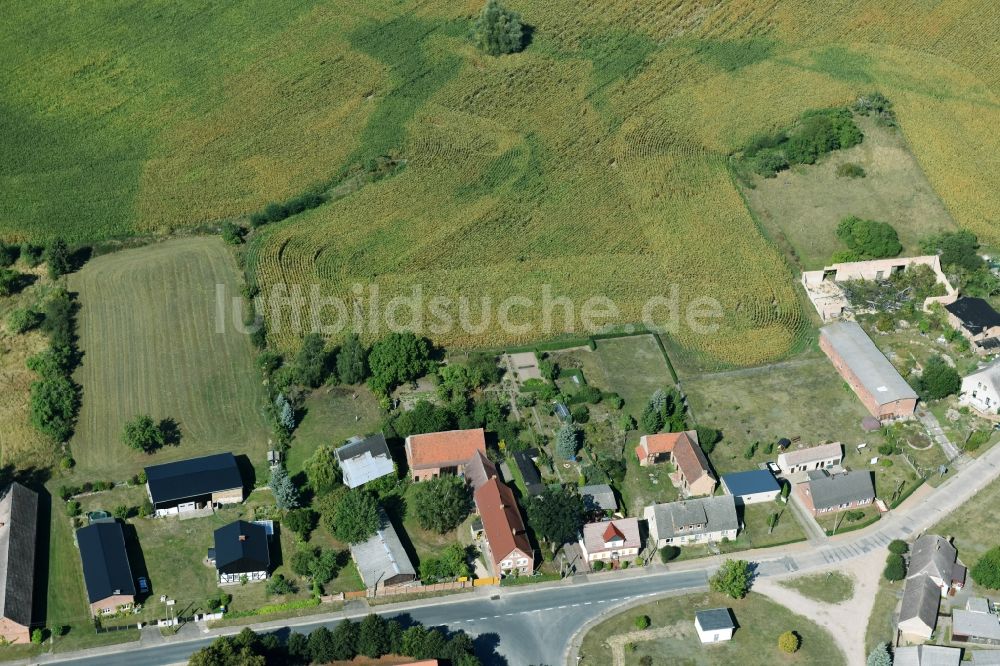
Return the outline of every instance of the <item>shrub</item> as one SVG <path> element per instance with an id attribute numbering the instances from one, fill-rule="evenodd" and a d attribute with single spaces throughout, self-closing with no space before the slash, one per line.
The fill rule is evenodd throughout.
<path id="1" fill-rule="evenodd" d="M 878 453 L 884 456 L 893 455 L 895 448 L 892 443 L 885 443 L 878 446 Z"/>
<path id="2" fill-rule="evenodd" d="M 940 399 L 957 392 L 961 385 L 961 378 L 955 369 L 950 366 L 941 356 L 933 356 L 926 362 L 921 376 L 917 379 L 915 388 L 924 400 Z"/>
<path id="3" fill-rule="evenodd" d="M 288 580 L 281 574 L 276 574 L 267 582 L 266 590 L 268 594 L 277 594 L 275 595 L 290 594 L 296 592 L 296 587 L 292 582 Z"/>
<path id="4" fill-rule="evenodd" d="M 602 571 L 605 567 L 605 563 L 601 560 L 597 560 L 591 564 L 592 571 Z"/>
<path id="5" fill-rule="evenodd" d="M 675 559 L 680 555 L 681 550 L 679 547 L 667 545 L 661 548 L 659 552 L 661 561 L 665 564 Z"/>
<path id="6" fill-rule="evenodd" d="M 117 505 L 112 512 L 112 515 L 116 518 L 120 520 L 126 520 L 130 513 L 130 508 L 126 505 Z"/>
<path id="7" fill-rule="evenodd" d="M 81 511 L 81 506 L 79 502 L 74 500 L 71 500 L 66 503 L 66 514 L 70 517 L 74 517 L 80 515 Z"/>
<path id="8" fill-rule="evenodd" d="M 75 465 L 75 460 L 70 456 L 63 456 L 60 462 L 60 467 L 65 470 L 72 469 Z"/>
<path id="9" fill-rule="evenodd" d="M 778 637 L 778 646 L 781 651 L 790 654 L 795 653 L 800 648 L 800 638 L 794 631 L 785 631 Z"/>
<path id="10" fill-rule="evenodd" d="M 583 424 L 589 422 L 590 418 L 589 411 L 585 405 L 579 405 L 574 407 L 571 413 L 572 420 L 576 423 Z"/>
<path id="11" fill-rule="evenodd" d="M 34 644 L 39 645 L 43 642 L 44 638 L 44 630 L 41 628 L 35 628 L 31 634 L 31 642 Z"/>
<path id="12" fill-rule="evenodd" d="M 41 324 L 43 318 L 41 314 L 30 309 L 23 308 L 12 310 L 7 317 L 7 327 L 10 332 L 14 334 L 21 334 L 35 328 Z"/>
<path id="13" fill-rule="evenodd" d="M 836 232 L 837 237 L 845 244 L 850 252 L 855 254 L 860 259 L 877 259 L 897 256 L 902 250 L 896 230 L 887 223 L 863 219 L 852 215 L 841 220 L 838 224 Z"/>
<path id="14" fill-rule="evenodd" d="M 908 552 L 909 548 L 908 544 L 905 541 L 898 539 L 891 541 L 888 547 L 889 552 L 895 554 L 902 555 Z"/>
<path id="15" fill-rule="evenodd" d="M 222 224 L 221 231 L 221 235 L 224 241 L 229 244 L 236 245 L 243 243 L 244 239 L 245 230 L 243 227 L 232 222 L 227 221 Z"/>
<path id="16" fill-rule="evenodd" d="M 491 56 L 496 56 L 518 52 L 523 49 L 524 36 L 520 15 L 503 7 L 497 0 L 488 0 L 473 26 L 472 33 L 472 39 L 479 50 Z"/>
<path id="17" fill-rule="evenodd" d="M 25 242 L 22 244 L 20 252 L 22 258 L 28 266 L 32 268 L 36 267 L 42 262 L 43 258 L 44 248 L 40 246 Z"/>
<path id="18" fill-rule="evenodd" d="M 974 581 L 978 584 L 989 589 L 1000 589 L 1000 547 L 994 547 L 985 553 L 972 568 L 971 573 Z"/>
<path id="19" fill-rule="evenodd" d="M 858 98 L 852 108 L 856 112 L 860 115 L 868 116 L 871 115 L 875 117 L 877 123 L 886 126 L 896 126 L 896 118 L 892 102 L 880 92 L 872 92 Z"/>
<path id="20" fill-rule="evenodd" d="M 735 599 L 744 598 L 749 590 L 751 582 L 751 573 L 750 564 L 743 560 L 726 560 L 720 568 L 709 580 L 709 585 L 711 590 L 725 594 Z"/>
<path id="21" fill-rule="evenodd" d="M 835 174 L 839 177 L 844 177 L 856 179 L 857 178 L 864 178 L 866 175 L 865 169 L 858 164 L 849 162 L 841 164 L 837 169 Z"/>
<path id="22" fill-rule="evenodd" d="M 148 517 L 154 513 L 154 508 L 150 500 L 147 497 L 143 502 L 138 509 L 138 517 Z"/>
<path id="23" fill-rule="evenodd" d="M 637 630 L 643 630 L 647 629 L 650 625 L 650 620 L 649 616 L 645 615 L 641 615 L 636 617 L 634 621 L 634 625 Z"/>
<path id="24" fill-rule="evenodd" d="M 754 442 L 748 446 L 743 453 L 745 459 L 749 460 L 753 458 L 756 452 L 760 442 Z"/>
<path id="25" fill-rule="evenodd" d="M 865 516 L 864 511 L 858 510 L 852 510 L 846 512 L 845 517 L 848 522 L 856 522 L 862 520 Z"/>
<path id="26" fill-rule="evenodd" d="M 890 553 L 887 560 L 883 573 L 884 579 L 891 581 L 899 581 L 906 577 L 906 566 L 902 556 L 896 553 Z"/>

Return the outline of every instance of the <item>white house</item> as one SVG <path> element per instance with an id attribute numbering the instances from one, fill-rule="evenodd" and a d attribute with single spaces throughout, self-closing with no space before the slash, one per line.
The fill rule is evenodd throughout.
<path id="1" fill-rule="evenodd" d="M 830 468 L 841 464 L 843 460 L 843 451 L 840 443 L 836 442 L 809 448 L 786 451 L 780 454 L 777 459 L 777 464 L 783 474 L 788 474 L 806 471 Z"/>
<path id="2" fill-rule="evenodd" d="M 729 608 L 720 608 L 696 612 L 695 627 L 701 643 L 712 643 L 731 640 L 735 627 L 735 623 Z"/>
<path id="3" fill-rule="evenodd" d="M 619 519 L 585 524 L 579 544 L 587 562 L 629 560 L 637 556 L 641 548 L 639 522 L 637 518 Z"/>
<path id="4" fill-rule="evenodd" d="M 1000 361 L 997 361 L 963 378 L 961 388 L 960 402 L 969 406 L 983 413 L 994 414 L 1000 413 Z"/>

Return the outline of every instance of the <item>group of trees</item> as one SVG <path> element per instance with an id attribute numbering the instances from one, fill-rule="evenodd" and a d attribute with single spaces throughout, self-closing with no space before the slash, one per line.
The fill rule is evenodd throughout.
<path id="1" fill-rule="evenodd" d="M 55 442 L 64 442 L 68 440 L 74 429 L 80 404 L 80 388 L 72 379 L 71 375 L 79 360 L 76 348 L 75 319 L 76 303 L 65 289 L 57 289 L 45 303 L 41 328 L 48 334 L 49 346 L 47 350 L 29 358 L 27 364 L 40 378 L 31 384 L 31 420 L 34 427 Z"/>
<path id="2" fill-rule="evenodd" d="M 292 556 L 290 564 L 292 571 L 298 575 L 310 578 L 315 585 L 323 586 L 337 576 L 341 568 L 346 564 L 348 555 L 347 551 L 340 552 L 305 545 L 301 545 Z"/>
<path id="3" fill-rule="evenodd" d="M 743 152 L 743 160 L 752 170 L 765 177 L 771 177 L 795 164 L 814 164 L 820 156 L 835 150 L 849 148 L 861 142 L 864 136 L 855 123 L 850 108 L 838 108 L 806 111 L 791 131 L 760 135 L 751 140 Z"/>
<path id="4" fill-rule="evenodd" d="M 889 552 L 883 572 L 884 579 L 891 581 L 897 581 L 905 579 L 907 570 L 906 563 L 904 556 L 909 550 L 908 544 L 904 541 L 898 539 L 891 542 L 888 547 Z"/>
<path id="5" fill-rule="evenodd" d="M 425 557 L 420 560 L 420 577 L 423 582 L 429 584 L 444 580 L 448 580 L 471 575 L 471 569 L 469 562 L 473 554 L 469 553 L 469 548 L 456 543 L 453 543 L 440 551 L 437 557 Z"/>
<path id="6" fill-rule="evenodd" d="M 413 509 L 418 523 L 425 529 L 442 534 L 455 529 L 468 515 L 471 509 L 471 498 L 468 486 L 462 478 L 455 476 L 444 476 L 417 483 L 412 492 Z"/>
<path id="7" fill-rule="evenodd" d="M 664 431 L 671 432 L 680 432 L 687 428 L 686 411 L 682 396 L 676 387 L 671 387 L 666 390 L 658 389 L 654 392 L 644 409 L 639 420 L 639 426 L 644 433 L 651 434 Z"/>
<path id="8" fill-rule="evenodd" d="M 963 230 L 955 232 L 945 232 L 922 239 L 920 246 L 921 251 L 928 254 L 939 254 L 942 267 L 952 280 L 953 285 L 959 288 L 963 294 L 970 296 L 987 297 L 1000 293 L 1000 278 L 994 275 L 980 254 L 978 239 L 972 232 Z"/>
<path id="9" fill-rule="evenodd" d="M 902 251 L 902 247 L 895 229 L 887 223 L 864 219 L 854 216 L 848 216 L 839 222 L 836 231 L 837 237 L 847 246 L 848 250 L 835 254 L 834 262 L 845 262 L 894 257 Z"/>
<path id="10" fill-rule="evenodd" d="M 416 659 L 442 659 L 455 666 L 477 666 L 480 662 L 474 655 L 474 645 L 468 635 L 460 631 L 449 634 L 417 624 L 405 628 L 395 620 L 387 620 L 371 613 L 359 622 L 348 620 L 341 621 L 333 630 L 321 627 L 308 634 L 292 632 L 285 643 L 274 633 L 258 634 L 247 627 L 236 635 L 221 637 L 192 655 L 189 662 L 193 666 L 264 666 L 270 663 L 302 665 L 350 661 L 359 656 L 375 659 L 388 655 L 400 655 Z"/>
<path id="11" fill-rule="evenodd" d="M 538 538 L 551 543 L 553 553 L 558 546 L 576 540 L 584 521 L 585 513 L 585 505 L 583 499 L 575 489 L 563 487 L 550 488 L 539 494 L 528 498 L 525 505 L 528 520 Z"/>

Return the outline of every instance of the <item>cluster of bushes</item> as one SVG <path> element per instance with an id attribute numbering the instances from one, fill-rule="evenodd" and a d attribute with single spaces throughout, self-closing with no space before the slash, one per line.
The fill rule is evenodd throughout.
<path id="1" fill-rule="evenodd" d="M 991 435 L 991 431 L 987 430 L 976 430 L 971 432 L 963 446 L 964 451 L 975 451 L 988 441 Z"/>
<path id="2" fill-rule="evenodd" d="M 863 219 L 851 215 L 841 220 L 838 224 L 836 232 L 837 237 L 848 247 L 847 251 L 836 254 L 834 258 L 834 262 L 844 262 L 895 257 L 903 250 L 895 229 L 887 223 Z"/>
<path id="3" fill-rule="evenodd" d="M 299 599 L 281 603 L 269 604 L 264 605 L 254 608 L 226 613 L 226 618 L 237 618 L 269 615 L 275 613 L 314 607 L 320 605 L 321 601 L 318 597 L 310 597 L 303 599 Z M 207 663 L 217 663 L 215 662 L 204 662 Z"/>
<path id="4" fill-rule="evenodd" d="M 849 148 L 862 142 L 863 134 L 854 122 L 851 111 L 845 108 L 806 111 L 801 117 L 794 130 L 756 136 L 743 151 L 743 159 L 753 171 L 765 177 L 775 177 L 777 173 L 795 164 L 813 164 L 823 155 L 835 150 Z"/>
<path id="5" fill-rule="evenodd" d="M 60 485 L 59 494 L 62 500 L 68 500 L 77 495 L 93 492 L 101 492 L 115 488 L 115 483 L 111 481 L 103 481 L 89 482 L 89 481 L 79 485 Z"/>
<path id="6" fill-rule="evenodd" d="M 970 572 L 974 581 L 979 585 L 993 590 L 1000 589 L 1000 547 L 994 547 L 989 550 L 979 559 Z"/>
<path id="7" fill-rule="evenodd" d="M 251 214 L 250 221 L 253 227 L 259 227 L 265 224 L 277 222 L 310 209 L 315 208 L 325 203 L 326 199 L 321 193 L 308 192 L 282 202 L 274 202 L 267 204 L 263 210 Z"/>
<path id="8" fill-rule="evenodd" d="M 687 429 L 687 420 L 686 409 L 680 392 L 673 386 L 665 390 L 657 389 L 653 394 L 644 409 L 639 420 L 639 426 L 645 434 L 654 434 L 662 431 L 673 432 L 679 432 Z"/>
<path id="9" fill-rule="evenodd" d="M 439 556 L 435 558 L 422 558 L 420 562 L 420 579 L 426 583 L 432 583 L 470 576 L 471 570 L 469 563 L 470 556 L 469 549 L 459 544 L 451 544 L 440 552 Z"/>
<path id="10" fill-rule="evenodd" d="M 923 238 L 919 246 L 922 252 L 928 254 L 938 254 L 943 268 L 954 284 L 965 295 L 987 298 L 1000 293 L 1000 278 L 994 275 L 979 252 L 978 238 L 971 232 L 963 230 L 955 232 L 946 232 Z"/>
<path id="11" fill-rule="evenodd" d="M 859 97 L 852 107 L 853 110 L 860 115 L 867 116 L 873 116 L 878 124 L 891 127 L 896 126 L 897 122 L 892 102 L 879 92 L 873 92 Z"/>
<path id="12" fill-rule="evenodd" d="M 71 375 L 80 360 L 76 347 L 75 318 L 76 305 L 68 292 L 61 288 L 54 292 L 44 306 L 44 315 L 41 326 L 49 339 L 49 349 L 27 359 L 27 366 L 40 377 L 31 386 L 30 410 L 32 423 L 35 428 L 55 442 L 66 442 L 74 430 L 81 399 L 80 388 L 72 379 Z"/>
<path id="13" fill-rule="evenodd" d="M 263 666 L 269 663 L 295 664 L 300 665 L 350 661 L 359 656 L 377 660 L 386 655 L 400 655 L 420 660 L 440 659 L 456 666 L 477 666 L 480 662 L 474 655 L 474 646 L 468 635 L 460 631 L 449 634 L 417 624 L 404 629 L 397 620 L 386 620 L 372 613 L 359 622 L 343 620 L 332 630 L 321 626 L 307 635 L 293 631 L 284 643 L 274 633 L 258 634 L 247 627 L 237 635 L 221 637 L 192 655 L 189 663 L 193 666 Z"/>

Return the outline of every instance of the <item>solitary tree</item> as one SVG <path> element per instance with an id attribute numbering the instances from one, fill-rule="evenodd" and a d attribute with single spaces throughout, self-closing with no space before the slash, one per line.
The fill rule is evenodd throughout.
<path id="1" fill-rule="evenodd" d="M 473 29 L 473 39 L 477 47 L 483 52 L 492 56 L 514 53 L 522 50 L 524 38 L 522 22 L 519 14 L 505 8 L 496 0 L 488 0 L 475 23 Z"/>
<path id="2" fill-rule="evenodd" d="M 371 389 L 377 393 L 387 394 L 394 388 L 405 382 L 413 380 L 425 374 L 428 370 L 431 347 L 427 339 L 418 337 L 411 332 L 393 332 L 373 344 L 368 355 L 368 363 L 370 372 L 369 383 Z"/>
<path id="3" fill-rule="evenodd" d="M 270 479 L 270 487 L 275 497 L 277 507 L 280 509 L 293 509 L 299 506 L 300 499 L 298 490 L 292 481 L 283 465 L 279 464 L 272 468 Z"/>
<path id="4" fill-rule="evenodd" d="M 781 651 L 790 654 L 796 652 L 800 646 L 800 638 L 794 631 L 785 631 L 778 637 L 778 646 Z"/>
<path id="5" fill-rule="evenodd" d="M 275 409 L 277 420 L 281 427 L 287 432 L 292 432 L 296 425 L 295 420 L 294 411 L 288 399 L 282 394 L 278 394 L 275 399 Z"/>
<path id="6" fill-rule="evenodd" d="M 162 431 L 149 415 L 139 415 L 125 424 L 122 434 L 122 440 L 126 445 L 135 450 L 151 453 L 164 445 L 164 439 Z"/>
<path id="7" fill-rule="evenodd" d="M 749 562 L 742 560 L 730 560 L 725 561 L 721 567 L 709 580 L 710 588 L 714 591 L 723 593 L 735 599 L 739 599 L 745 597 L 750 588 L 751 580 L 751 572 Z"/>
<path id="8" fill-rule="evenodd" d="M 338 377 L 344 384 L 360 384 L 367 376 L 367 353 L 357 334 L 351 333 L 344 342 L 337 355 L 336 364 Z"/>
<path id="9" fill-rule="evenodd" d="M 887 647 L 887 643 L 878 643 L 869 654 L 866 661 L 866 666 L 892 666 L 892 660 Z"/>
<path id="10" fill-rule="evenodd" d="M 971 573 L 974 580 L 977 584 L 990 589 L 1000 589 L 1000 547 L 994 547 L 987 551 L 977 562 L 973 567 Z"/>
<path id="11" fill-rule="evenodd" d="M 319 387 L 327 378 L 330 374 L 330 356 L 326 348 L 324 338 L 318 333 L 310 333 L 303 338 L 302 346 L 295 358 L 294 367 L 295 380 L 300 383 L 313 388 Z"/>
<path id="12" fill-rule="evenodd" d="M 939 356 L 934 356 L 929 359 L 925 365 L 917 386 L 918 392 L 926 399 L 935 400 L 955 393 L 961 388 L 961 378 L 955 369 Z"/>
<path id="13" fill-rule="evenodd" d="M 321 494 L 329 491 L 340 484 L 342 476 L 340 468 L 334 453 L 335 447 L 329 444 L 323 444 L 316 449 L 305 465 L 305 470 L 309 485 L 316 493 Z"/>
<path id="14" fill-rule="evenodd" d="M 374 496 L 362 490 L 352 490 L 346 494 L 337 505 L 334 520 L 334 530 L 336 538 L 343 542 L 354 544 L 363 542 L 376 533 L 381 525 L 381 518 L 377 501 Z"/>
<path id="15" fill-rule="evenodd" d="M 48 273 L 51 279 L 55 279 L 69 272 L 70 268 L 69 250 L 65 241 L 60 238 L 55 238 L 45 247 L 44 257 L 47 265 Z"/>
<path id="16" fill-rule="evenodd" d="M 559 487 L 547 489 L 541 494 L 529 498 L 526 508 L 529 520 L 539 537 L 551 543 L 555 547 L 575 540 L 583 523 L 585 508 L 582 497 L 574 491 Z"/>
<path id="17" fill-rule="evenodd" d="M 887 559 L 883 574 L 886 579 L 890 581 L 899 581 L 906 577 L 906 566 L 902 556 L 896 553 L 890 553 Z"/>
<path id="18" fill-rule="evenodd" d="M 292 531 L 300 536 L 304 540 L 308 540 L 310 533 L 317 527 L 319 515 L 314 510 L 307 508 L 299 508 L 288 511 L 285 517 L 284 524 Z"/>
<path id="19" fill-rule="evenodd" d="M 469 513 L 469 497 L 468 488 L 463 479 L 453 476 L 445 476 L 419 483 L 413 490 L 413 502 L 418 523 L 425 529 L 432 530 L 442 534 L 456 528 Z"/>
<path id="20" fill-rule="evenodd" d="M 577 452 L 579 440 L 579 433 L 577 428 L 572 424 L 564 424 L 557 433 L 556 446 L 556 452 L 560 458 L 571 460 L 575 458 Z"/>

